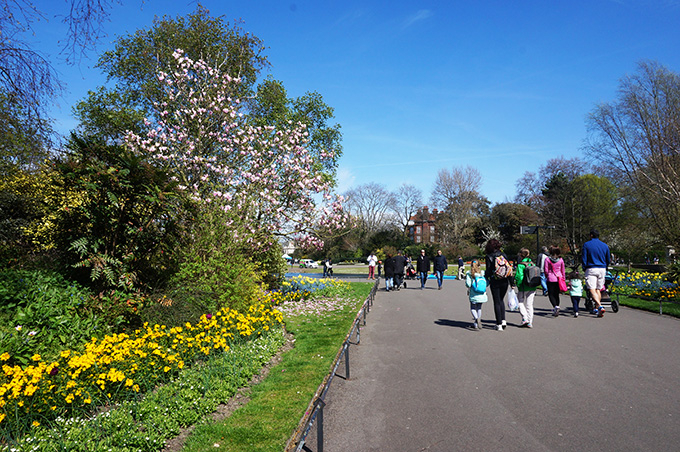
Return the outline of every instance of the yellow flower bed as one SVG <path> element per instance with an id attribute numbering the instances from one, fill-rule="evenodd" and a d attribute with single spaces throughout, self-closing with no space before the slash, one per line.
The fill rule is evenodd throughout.
<path id="1" fill-rule="evenodd" d="M 33 356 L 33 364 L 24 367 L 6 365 L 11 356 L 7 352 L 0 354 L 0 362 L 5 363 L 0 374 L 0 429 L 12 424 L 11 430 L 19 431 L 40 425 L 41 421 L 54 419 L 57 415 L 81 411 L 86 412 L 97 406 L 124 399 L 153 388 L 158 384 L 167 381 L 187 364 L 197 359 L 229 350 L 229 343 L 236 339 L 259 335 L 282 322 L 282 313 L 272 308 L 274 301 L 271 295 L 262 295 L 259 304 L 242 313 L 226 308 L 215 314 L 204 314 L 195 326 L 189 323 L 181 327 L 168 328 L 163 325 L 146 325 L 132 334 L 118 334 L 90 340 L 81 352 L 64 350 L 56 361 L 45 362 L 40 355 Z"/>

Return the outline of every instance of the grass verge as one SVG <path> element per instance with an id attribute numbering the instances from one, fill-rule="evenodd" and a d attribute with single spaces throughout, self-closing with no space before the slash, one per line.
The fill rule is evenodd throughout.
<path id="1" fill-rule="evenodd" d="M 621 305 L 643 310 L 652 312 L 659 313 L 659 300 L 648 300 L 620 295 L 619 300 Z M 680 318 L 680 304 L 669 302 L 663 302 L 662 306 L 663 314 Z"/>
<path id="2" fill-rule="evenodd" d="M 289 333 L 294 334 L 295 347 L 282 355 L 280 363 L 273 367 L 265 380 L 252 388 L 248 404 L 236 411 L 227 420 L 199 425 L 188 439 L 183 450 L 188 452 L 209 450 L 220 451 L 281 451 L 297 426 L 314 394 L 326 375 L 356 316 L 358 310 L 370 291 L 373 283 L 352 283 L 346 296 L 350 302 L 341 310 L 333 311 L 323 316 L 305 315 L 285 318 L 286 327 Z"/>

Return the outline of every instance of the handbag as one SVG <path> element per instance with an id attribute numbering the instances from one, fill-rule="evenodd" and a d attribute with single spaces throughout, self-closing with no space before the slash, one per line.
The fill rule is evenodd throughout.
<path id="1" fill-rule="evenodd" d="M 560 292 L 567 292 L 568 289 L 567 288 L 566 280 L 560 276 L 558 276 L 558 280 L 559 288 Z"/>
<path id="2" fill-rule="evenodd" d="M 519 305 L 517 295 L 512 288 L 508 288 L 506 295 L 508 310 L 513 311 L 519 310 L 518 309 Z"/>

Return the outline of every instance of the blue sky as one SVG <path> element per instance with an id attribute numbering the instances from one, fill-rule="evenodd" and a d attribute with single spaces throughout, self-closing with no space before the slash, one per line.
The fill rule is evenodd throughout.
<path id="1" fill-rule="evenodd" d="M 406 182 L 421 189 L 427 203 L 439 169 L 473 165 L 483 176 L 482 194 L 495 203 L 514 198 L 516 181 L 527 171 L 535 171 L 550 158 L 582 156 L 581 146 L 587 135 L 585 118 L 597 103 L 615 100 L 620 78 L 635 71 L 639 60 L 655 60 L 676 72 L 680 71 L 680 0 L 500 1 L 326 1 L 208 0 L 201 3 L 215 16 L 244 20 L 243 28 L 264 40 L 271 68 L 267 74 L 283 82 L 292 98 L 316 90 L 335 111 L 336 120 L 342 127 L 344 152 L 338 171 L 339 192 L 372 181 L 393 189 Z M 51 56 L 68 87 L 68 93 L 53 111 L 60 131 L 66 132 L 76 124 L 70 114 L 72 105 L 105 80 L 95 67 L 97 52 L 76 67 L 63 66 L 55 56 L 64 31 L 57 18 L 35 27 L 40 48 Z M 196 10 L 194 0 L 122 0 L 122 5 L 115 5 L 105 26 L 108 38 L 99 44 L 98 51 L 107 50 L 116 36 L 151 26 L 154 15 L 184 15 Z M 40 0 L 35 4 L 50 15 L 67 7 L 64 1 Z"/>

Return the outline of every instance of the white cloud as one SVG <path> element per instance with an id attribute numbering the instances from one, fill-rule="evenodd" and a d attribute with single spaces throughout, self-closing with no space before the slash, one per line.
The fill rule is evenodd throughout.
<path id="1" fill-rule="evenodd" d="M 404 28 L 408 28 L 415 23 L 420 21 L 425 20 L 433 16 L 432 11 L 428 10 L 420 10 L 416 13 L 408 17 L 404 25 Z"/>
<path id="2" fill-rule="evenodd" d="M 336 192 L 341 194 L 352 188 L 355 182 L 356 178 L 349 168 L 340 166 L 337 171 L 337 183 Z"/>

